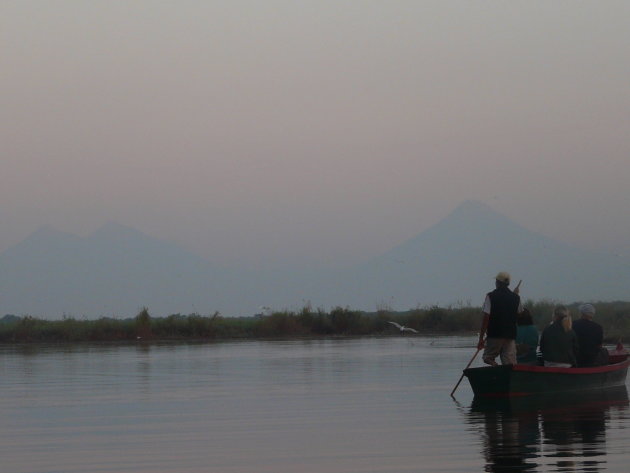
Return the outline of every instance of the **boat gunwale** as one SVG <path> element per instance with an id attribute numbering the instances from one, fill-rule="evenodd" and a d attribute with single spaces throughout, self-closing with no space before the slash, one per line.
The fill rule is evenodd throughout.
<path id="1" fill-rule="evenodd" d="M 551 367 L 531 365 L 521 365 L 517 364 L 512 366 L 513 371 L 544 373 L 558 373 L 574 375 L 604 373 L 618 370 L 624 367 L 630 366 L 630 359 L 617 363 L 599 366 L 589 367 Z"/>

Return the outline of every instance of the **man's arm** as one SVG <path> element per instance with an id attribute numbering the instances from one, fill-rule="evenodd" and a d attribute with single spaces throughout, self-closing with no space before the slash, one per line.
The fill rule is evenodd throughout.
<path id="1" fill-rule="evenodd" d="M 603 329 L 600 325 L 597 330 L 595 335 L 596 339 L 596 342 L 598 347 L 602 347 L 603 343 Z"/>
<path id="2" fill-rule="evenodd" d="M 484 312 L 483 314 L 482 323 L 479 334 L 479 339 L 477 347 L 479 350 L 483 349 L 485 345 L 484 343 L 484 339 L 487 329 L 489 321 L 489 314 Z"/>
<path id="3" fill-rule="evenodd" d="M 538 347 L 540 351 L 543 355 L 545 354 L 546 346 L 546 333 L 544 329 L 542 333 L 541 333 L 538 345 Z"/>
<path id="4" fill-rule="evenodd" d="M 576 334 L 573 331 L 572 344 L 572 351 L 571 356 L 572 364 L 573 366 L 577 366 L 577 357 L 579 353 L 579 342 Z"/>
<path id="5" fill-rule="evenodd" d="M 479 350 L 483 349 L 485 345 L 484 343 L 484 339 L 487 329 L 489 323 L 489 319 L 491 310 L 491 301 L 488 293 L 485 298 L 484 303 L 482 309 L 482 324 L 480 329 L 478 345 L 477 347 Z"/>

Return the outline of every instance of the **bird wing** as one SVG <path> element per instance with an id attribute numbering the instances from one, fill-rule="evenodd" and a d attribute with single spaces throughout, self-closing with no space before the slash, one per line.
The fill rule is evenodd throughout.
<path id="1" fill-rule="evenodd" d="M 403 329 L 403 327 L 397 323 L 392 321 L 389 321 L 387 322 L 395 326 L 400 329 Z"/>
<path id="2" fill-rule="evenodd" d="M 418 331 L 412 328 L 406 327 L 405 326 L 405 330 L 410 331 L 414 333 L 419 333 Z"/>

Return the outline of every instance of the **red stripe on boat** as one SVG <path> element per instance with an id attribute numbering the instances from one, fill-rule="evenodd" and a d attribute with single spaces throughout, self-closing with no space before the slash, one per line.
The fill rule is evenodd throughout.
<path id="1" fill-rule="evenodd" d="M 513 365 L 512 367 L 513 371 L 548 373 L 555 373 L 572 374 L 576 375 L 581 374 L 588 374 L 603 373 L 615 371 L 625 366 L 630 366 L 630 360 L 623 361 L 625 362 L 615 364 L 593 367 L 574 368 L 574 367 L 569 368 L 557 367 L 551 367 L 528 365 Z"/>

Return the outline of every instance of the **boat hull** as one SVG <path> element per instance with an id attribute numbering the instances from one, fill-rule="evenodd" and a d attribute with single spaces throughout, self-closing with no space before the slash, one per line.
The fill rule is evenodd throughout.
<path id="1" fill-rule="evenodd" d="M 523 365 L 507 365 L 492 367 L 469 368 L 464 370 L 464 374 L 469 380 L 475 396 L 492 397 L 519 396 L 556 392 L 577 391 L 606 388 L 616 386 L 624 385 L 630 360 L 625 360 L 617 363 L 596 367 L 574 368 L 563 368 Z"/>

